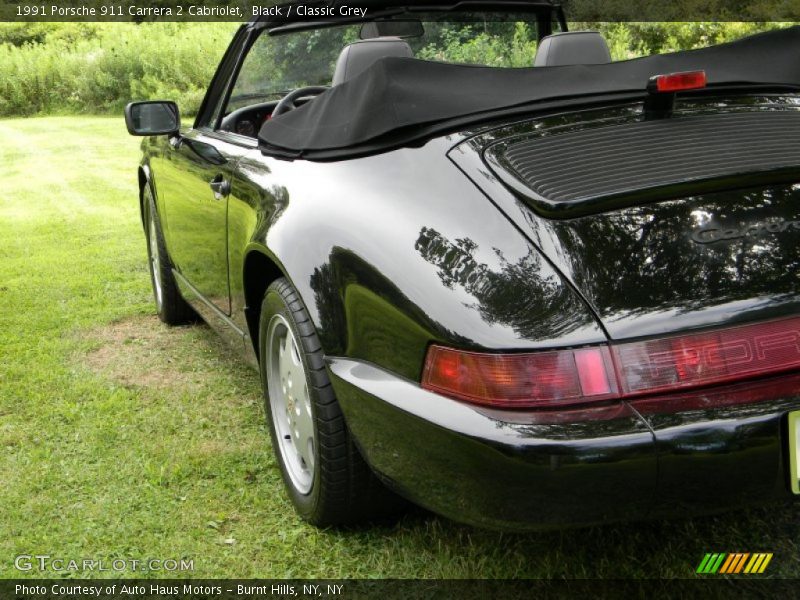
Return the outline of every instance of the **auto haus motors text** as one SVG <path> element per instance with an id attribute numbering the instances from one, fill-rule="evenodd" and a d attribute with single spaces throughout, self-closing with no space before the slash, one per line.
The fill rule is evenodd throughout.
<path id="1" fill-rule="evenodd" d="M 47 585 L 15 584 L 15 596 L 20 597 L 45 596 L 86 597 L 129 596 L 222 596 L 223 588 L 219 585 L 200 585 L 196 584 L 168 585 L 154 583 L 149 585 L 120 583 L 105 585 L 88 585 L 77 583 L 61 583 Z M 344 584 L 305 584 L 298 586 L 287 584 L 257 585 L 247 585 L 239 584 L 234 588 L 225 588 L 225 592 L 234 593 L 238 596 L 265 596 L 269 595 L 290 596 L 341 596 L 344 591 Z"/>
<path id="2" fill-rule="evenodd" d="M 77 583 L 62 583 L 47 585 L 37 585 L 15 584 L 15 595 L 28 597 L 35 596 L 64 596 L 72 598 L 79 597 L 100 597 L 117 596 L 170 595 L 175 596 L 184 595 L 203 595 L 207 596 L 222 595 L 223 591 L 221 586 L 213 585 L 194 585 L 190 584 L 176 585 L 166 585 L 152 584 L 148 585 L 130 584 L 88 585 Z"/>

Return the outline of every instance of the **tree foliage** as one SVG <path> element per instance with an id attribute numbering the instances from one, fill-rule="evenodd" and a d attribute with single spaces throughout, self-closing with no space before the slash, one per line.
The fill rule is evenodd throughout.
<path id="1" fill-rule="evenodd" d="M 229 23 L 5 23 L 0 24 L 0 116 L 40 114 L 102 113 L 119 110 L 132 99 L 174 99 L 186 115 L 196 112 L 210 79 L 237 26 Z M 428 24 L 425 37 L 409 40 L 416 56 L 424 59 L 510 67 L 531 66 L 536 50 L 536 31 L 533 25 L 513 22 Z M 781 23 L 608 23 L 571 23 L 571 29 L 599 29 L 608 41 L 615 61 L 649 54 L 701 47 L 731 40 L 760 31 L 786 25 Z M 321 73 L 331 71 L 340 47 L 358 37 L 352 27 L 342 36 L 318 31 L 282 39 L 280 44 L 270 44 L 267 49 L 274 55 L 253 58 L 261 63 L 266 89 L 281 90 L 292 84 L 317 83 Z M 300 82 L 297 74 L 312 67 L 314 81 Z M 255 90 L 257 82 L 250 82 L 247 87 Z"/>
<path id="2" fill-rule="evenodd" d="M 118 110 L 132 99 L 174 98 L 188 114 L 196 110 L 216 67 L 232 37 L 235 25 L 224 23 L 157 23 L 140 25 L 128 23 L 53 23 L 17 24 L 0 24 L 0 116 L 41 114 L 101 113 Z"/>

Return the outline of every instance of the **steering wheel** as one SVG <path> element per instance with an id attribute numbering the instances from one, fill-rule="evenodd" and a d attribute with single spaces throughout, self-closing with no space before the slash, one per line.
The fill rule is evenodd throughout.
<path id="1" fill-rule="evenodd" d="M 296 89 L 282 98 L 272 111 L 272 117 L 275 117 L 294 109 L 297 108 L 296 101 L 302 97 L 311 96 L 315 96 L 323 93 L 329 89 L 327 86 L 309 86 Z"/>

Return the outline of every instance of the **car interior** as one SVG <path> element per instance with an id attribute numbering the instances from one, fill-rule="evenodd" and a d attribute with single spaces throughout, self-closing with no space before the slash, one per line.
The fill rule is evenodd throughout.
<path id="1" fill-rule="evenodd" d="M 603 64 L 611 62 L 611 55 L 607 43 L 600 33 L 596 31 L 572 31 L 552 34 L 543 38 L 540 43 L 535 56 L 534 67 L 548 67 L 572 65 L 586 65 Z"/>
<path id="2" fill-rule="evenodd" d="M 393 30 L 387 27 L 392 22 L 382 23 L 366 23 L 362 29 L 360 40 L 347 44 L 339 54 L 331 80 L 331 87 L 340 85 L 356 77 L 379 60 L 389 57 L 413 58 L 414 54 L 411 46 L 403 37 L 384 35 L 388 32 L 408 33 L 397 29 Z M 551 34 L 540 41 L 533 62 L 533 67 L 553 67 L 584 64 L 589 65 L 611 63 L 611 55 L 607 43 L 598 31 L 571 31 Z M 221 129 L 249 137 L 256 137 L 261 124 L 270 119 L 308 102 L 328 88 L 321 86 L 295 89 L 282 99 L 241 107 L 227 114 L 221 122 Z"/>

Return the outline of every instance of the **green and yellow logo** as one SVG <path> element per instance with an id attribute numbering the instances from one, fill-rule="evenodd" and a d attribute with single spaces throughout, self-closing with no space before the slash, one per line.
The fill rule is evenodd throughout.
<path id="1" fill-rule="evenodd" d="M 763 573 L 773 557 L 773 553 L 706 553 L 696 570 L 697 574 L 759 574 Z"/>

